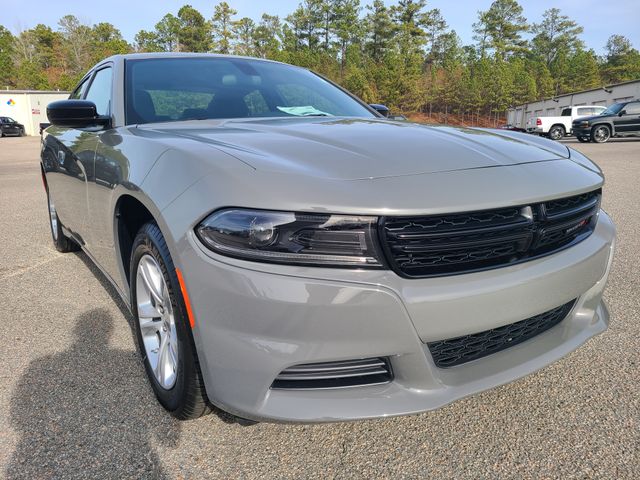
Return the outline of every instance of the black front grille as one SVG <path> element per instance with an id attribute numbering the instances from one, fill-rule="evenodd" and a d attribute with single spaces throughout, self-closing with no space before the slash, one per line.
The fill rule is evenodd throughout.
<path id="1" fill-rule="evenodd" d="M 361 359 L 316 363 L 301 364 L 290 367 L 282 371 L 276 378 L 271 387 L 275 389 L 321 389 L 340 388 L 373 385 L 388 383 L 392 380 L 392 371 L 388 357 L 374 357 Z"/>
<path id="2" fill-rule="evenodd" d="M 428 347 L 437 367 L 444 368 L 460 365 L 470 361 L 478 359 L 505 349 L 523 342 L 536 336 L 561 322 L 569 313 L 573 307 L 575 300 L 543 313 L 518 322 L 474 334 L 428 343 Z"/>
<path id="3" fill-rule="evenodd" d="M 380 224 L 382 243 L 390 265 L 399 275 L 411 278 L 418 278 L 465 273 L 510 265 L 549 254 L 572 245 L 588 237 L 594 229 L 600 202 L 600 190 L 578 195 L 529 205 L 471 212 L 440 215 L 408 217 L 384 217 Z"/>

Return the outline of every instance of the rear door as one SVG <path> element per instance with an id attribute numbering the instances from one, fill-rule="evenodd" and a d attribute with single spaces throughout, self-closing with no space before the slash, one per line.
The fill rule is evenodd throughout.
<path id="1" fill-rule="evenodd" d="M 87 182 L 93 167 L 96 145 L 96 138 L 94 133 L 85 129 L 78 129 L 52 126 L 48 129 L 43 145 L 43 162 L 47 175 L 50 196 L 56 207 L 57 213 L 61 222 L 81 244 L 85 244 L 84 236 L 86 232 L 87 216 Z M 95 75 L 91 72 L 81 83 L 71 95 L 70 99 L 81 99 L 92 82 Z"/>
<path id="2" fill-rule="evenodd" d="M 622 111 L 623 115 L 614 118 L 614 123 L 616 132 L 623 133 L 629 133 L 640 132 L 640 102 L 631 102 L 626 104 Z"/>

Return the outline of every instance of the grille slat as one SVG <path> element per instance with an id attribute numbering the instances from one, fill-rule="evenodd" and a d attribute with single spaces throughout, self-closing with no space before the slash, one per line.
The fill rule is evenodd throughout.
<path id="1" fill-rule="evenodd" d="M 475 212 L 415 217 L 386 217 L 381 220 L 380 229 L 383 246 L 390 265 L 401 276 L 419 278 L 466 273 L 510 265 L 547 255 L 581 241 L 590 235 L 594 228 L 600 201 L 600 189 L 583 194 L 536 204 Z"/>
<path id="2" fill-rule="evenodd" d="M 570 313 L 576 301 L 572 301 L 548 311 L 521 321 L 481 332 L 440 341 L 430 342 L 427 345 L 437 367 L 446 368 L 457 366 L 473 360 L 479 359 L 531 339 L 558 324 Z"/>
<path id="3" fill-rule="evenodd" d="M 377 359 L 368 359 L 339 362 L 318 363 L 310 364 L 305 364 L 287 368 L 285 373 L 302 373 L 321 372 L 347 370 L 352 370 L 355 368 L 369 368 L 382 367 L 386 365 L 385 361 L 375 358 Z"/>
<path id="4" fill-rule="evenodd" d="M 290 367 L 282 371 L 276 378 L 271 387 L 277 389 L 319 389 L 338 388 L 382 384 L 390 382 L 392 378 L 390 364 L 387 358 L 378 357 L 374 358 L 343 361 L 303 364 Z"/>
<path id="5" fill-rule="evenodd" d="M 388 371 L 384 368 L 377 368 L 369 370 L 362 369 L 352 372 L 330 373 L 332 374 L 322 373 L 315 374 L 311 373 L 303 374 L 297 374 L 281 373 L 278 378 L 281 380 L 316 380 L 337 379 L 354 377 L 385 374 Z"/>

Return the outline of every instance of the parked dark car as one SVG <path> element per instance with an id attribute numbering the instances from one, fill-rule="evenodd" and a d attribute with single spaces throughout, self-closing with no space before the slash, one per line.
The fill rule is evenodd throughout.
<path id="1" fill-rule="evenodd" d="M 612 137 L 620 137 L 636 135 L 640 135 L 640 100 L 637 99 L 632 101 L 617 103 L 612 105 L 600 114 L 595 116 L 583 117 L 575 120 L 572 125 L 573 134 L 582 142 L 592 141 L 596 143 L 603 143 L 607 141 Z"/>
<path id="2" fill-rule="evenodd" d="M 25 126 L 17 122 L 13 119 L 9 117 L 0 117 L 0 137 L 9 136 L 9 135 L 18 136 L 25 136 Z"/>

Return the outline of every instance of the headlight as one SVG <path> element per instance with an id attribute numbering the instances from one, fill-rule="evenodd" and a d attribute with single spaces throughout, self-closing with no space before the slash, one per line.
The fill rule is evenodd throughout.
<path id="1" fill-rule="evenodd" d="M 233 208 L 216 211 L 200 223 L 195 229 L 198 237 L 209 248 L 222 254 L 250 260 L 278 263 L 335 266 L 381 267 L 382 263 L 376 240 L 377 217 L 281 212 Z"/>

